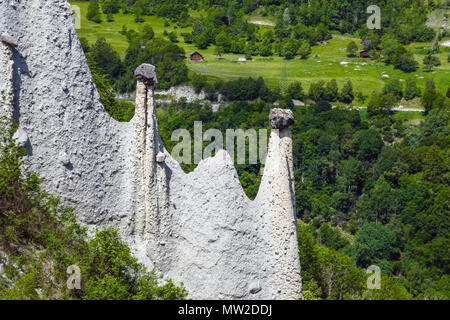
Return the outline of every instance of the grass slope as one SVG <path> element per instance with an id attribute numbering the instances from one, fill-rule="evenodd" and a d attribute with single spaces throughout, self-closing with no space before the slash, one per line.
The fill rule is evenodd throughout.
<path id="1" fill-rule="evenodd" d="M 353 83 L 355 92 L 360 91 L 368 95 L 374 90 L 380 90 L 388 79 L 382 77 L 383 73 L 389 75 L 389 79 L 398 79 L 402 81 L 412 76 L 416 78 L 419 86 L 424 89 L 427 77 L 434 77 L 438 90 L 445 93 L 450 83 L 450 65 L 447 60 L 450 48 L 442 48 L 439 55 L 442 65 L 436 68 L 431 72 L 423 72 L 420 67 L 417 72 L 408 74 L 380 62 L 357 58 L 347 58 L 345 49 L 351 40 L 361 41 L 348 36 L 334 35 L 327 45 L 321 45 L 313 47 L 311 56 L 306 60 L 296 59 L 287 61 L 280 57 L 276 56 L 264 58 L 259 56 L 250 61 L 238 62 L 238 58 L 243 55 L 226 54 L 219 60 L 214 54 L 214 47 L 212 46 L 205 50 L 198 50 L 207 60 L 203 62 L 186 61 L 191 71 L 214 77 L 225 79 L 231 79 L 241 77 L 263 77 L 269 86 L 283 86 L 286 82 L 301 81 L 306 91 L 312 81 L 337 79 L 340 88 L 349 78 Z M 105 15 L 102 15 L 103 22 L 99 24 L 87 20 L 86 15 L 88 2 L 70 1 L 74 5 L 78 5 L 81 9 L 82 14 L 81 27 L 78 31 L 79 36 L 87 39 L 91 43 L 101 36 L 105 37 L 110 44 L 123 56 L 128 46 L 126 38 L 120 33 L 124 24 L 129 29 L 141 30 L 143 24 L 134 23 L 134 15 L 114 14 L 115 22 L 107 22 Z M 184 43 L 181 33 L 191 32 L 191 28 L 180 29 L 172 25 L 168 27 L 164 26 L 165 19 L 153 16 L 144 16 L 145 22 L 151 25 L 158 36 L 163 36 L 164 29 L 169 32 L 174 31 L 179 35 L 179 45 L 184 48 L 187 53 L 197 50 L 194 45 Z M 415 56 L 416 60 L 421 64 L 425 54 L 424 48 L 431 44 L 416 43 L 409 46 Z M 341 64 L 342 61 L 348 61 L 348 65 Z M 258 20 L 258 17 L 252 17 L 251 20 Z M 194 12 L 190 15 L 199 14 Z"/>

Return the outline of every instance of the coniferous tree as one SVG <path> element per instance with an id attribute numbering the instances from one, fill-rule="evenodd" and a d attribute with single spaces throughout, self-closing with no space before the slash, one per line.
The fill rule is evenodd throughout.
<path id="1" fill-rule="evenodd" d="M 352 41 L 348 44 L 347 49 L 347 56 L 350 57 L 355 57 L 357 52 L 358 48 L 357 44 L 353 41 Z"/>
<path id="2" fill-rule="evenodd" d="M 101 23 L 100 10 L 100 8 L 98 2 L 94 0 L 95 1 L 90 1 L 88 8 L 87 14 L 86 16 L 88 20 L 98 23 Z"/>
<path id="3" fill-rule="evenodd" d="M 426 71 L 430 71 L 434 68 L 432 67 L 438 66 L 441 64 L 439 58 L 435 56 L 430 55 L 426 55 L 423 61 L 423 69 Z"/>
<path id="4" fill-rule="evenodd" d="M 405 95 L 405 99 L 407 100 L 411 100 L 415 98 L 416 97 L 420 96 L 420 90 L 417 86 L 416 80 L 413 78 L 408 78 L 406 81 Z"/>
<path id="5" fill-rule="evenodd" d="M 336 80 L 334 79 L 333 79 L 327 83 L 325 91 L 325 96 L 327 101 L 335 101 L 339 98 L 338 85 Z"/>
<path id="6" fill-rule="evenodd" d="M 427 79 L 426 84 L 426 89 L 431 89 L 435 90 L 436 88 L 435 84 L 434 79 L 430 77 L 430 78 Z"/>
<path id="7" fill-rule="evenodd" d="M 299 50 L 298 48 L 298 53 L 302 59 L 306 59 L 311 53 L 311 47 L 308 41 L 304 40 L 303 40 L 301 44 Z"/>
<path id="8" fill-rule="evenodd" d="M 350 103 L 353 101 L 354 97 L 353 88 L 352 84 L 350 80 L 348 80 L 346 84 L 344 86 L 341 93 L 340 97 L 340 101 L 344 102 L 345 103 Z"/>

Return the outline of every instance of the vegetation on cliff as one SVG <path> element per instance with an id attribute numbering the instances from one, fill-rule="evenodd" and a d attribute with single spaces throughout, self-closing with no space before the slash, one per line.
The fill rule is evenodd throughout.
<path id="1" fill-rule="evenodd" d="M 164 281 L 148 270 L 133 257 L 131 250 L 114 229 L 104 229 L 89 233 L 87 229 L 76 222 L 76 216 L 72 209 L 60 206 L 58 199 L 42 190 L 38 176 L 34 174 L 25 174 L 21 168 L 24 152 L 10 137 L 14 130 L 5 119 L 1 119 L 0 126 L 0 279 L 0 299 L 117 299 L 125 300 L 136 299 L 154 300 L 159 299 L 185 299 L 188 292 L 182 287 L 178 287 L 170 280 Z M 67 284 L 72 272 L 68 273 L 69 266 L 77 266 L 80 271 L 80 289 L 69 289 Z"/>
<path id="2" fill-rule="evenodd" d="M 127 19 L 134 15 L 135 21 L 124 26 L 122 32 L 129 48 L 137 48 L 146 39 L 171 42 L 174 46 L 187 50 L 199 50 L 208 58 L 205 63 L 186 62 L 191 72 L 188 80 L 179 78 L 178 84 L 190 80 L 197 92 L 203 90 L 212 101 L 221 93 L 228 101 L 216 113 L 203 104 L 178 101 L 158 109 L 159 126 L 166 148 L 172 149 L 171 133 L 178 128 L 193 130 L 193 121 L 202 121 L 204 130 L 215 128 L 223 131 L 229 128 L 266 128 L 269 110 L 277 100 L 280 106 L 294 110 L 296 122 L 293 127 L 296 203 L 304 299 L 450 299 L 449 256 L 449 168 L 448 141 L 449 137 L 448 48 L 439 48 L 434 40 L 449 36 L 445 31 L 438 33 L 425 25 L 427 12 L 440 4 L 397 0 L 370 2 L 382 6 L 383 28 L 379 31 L 367 30 L 363 16 L 368 2 L 323 1 L 291 3 L 264 1 L 233 2 L 193 1 L 189 11 L 183 1 L 165 2 L 151 9 L 142 6 L 146 1 L 127 2 L 127 6 L 115 9 L 116 19 Z M 258 165 L 236 165 L 240 180 L 247 195 L 253 199 L 258 191 L 262 167 Z M 380 266 L 382 274 L 382 290 L 367 290 L 365 269 L 371 265 Z M 392 107 L 401 105 L 421 106 L 425 112 L 392 112 Z M 109 77 L 108 68 L 120 62 L 122 67 L 128 68 L 127 59 L 116 58 L 102 72 Z M 366 49 L 373 60 L 356 58 L 358 49 Z M 363 110 L 349 110 L 341 107 L 350 103 L 368 107 Z M 267 25 L 250 24 L 252 17 L 274 23 Z M 95 31 L 83 30 L 79 33 L 92 39 L 100 31 Z M 243 63 L 233 62 L 239 55 L 254 59 Z M 162 7 L 176 4 L 178 9 L 168 14 Z M 305 101 L 305 106 L 294 106 L 292 99 Z M 107 56 L 96 46 L 97 56 Z M 192 170 L 195 165 L 183 165 L 186 171 Z M 166 62 L 182 64 L 175 58 Z M 145 57 L 152 62 L 154 52 Z M 112 82 L 117 87 L 120 76 Z"/>

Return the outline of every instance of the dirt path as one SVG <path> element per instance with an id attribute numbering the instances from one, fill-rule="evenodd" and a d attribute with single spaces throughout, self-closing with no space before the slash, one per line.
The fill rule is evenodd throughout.
<path id="1" fill-rule="evenodd" d="M 272 26 L 272 28 L 276 24 L 270 21 L 264 20 L 260 20 L 256 19 L 254 20 L 249 20 L 248 22 L 252 24 L 262 25 L 267 26 Z"/>
<path id="2" fill-rule="evenodd" d="M 395 107 L 390 109 L 393 111 L 397 111 L 412 112 L 424 112 L 424 110 L 423 109 L 415 108 L 409 108 L 399 107 Z M 357 110 L 367 109 L 366 107 L 350 106 L 347 108 L 352 109 L 359 109 Z M 332 106 L 332 108 L 336 108 L 338 106 Z"/>
<path id="3" fill-rule="evenodd" d="M 450 47 L 450 40 L 448 40 L 446 41 L 441 43 L 440 45 L 444 47 Z"/>

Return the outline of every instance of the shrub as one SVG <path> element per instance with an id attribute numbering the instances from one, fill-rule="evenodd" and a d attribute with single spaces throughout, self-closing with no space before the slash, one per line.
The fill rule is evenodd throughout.
<path id="1" fill-rule="evenodd" d="M 357 235 L 354 247 L 354 255 L 358 265 L 363 267 L 367 267 L 371 264 L 384 259 L 393 259 L 399 252 L 399 250 L 395 234 L 379 223 L 364 223 Z"/>
<path id="2" fill-rule="evenodd" d="M 357 44 L 353 41 L 352 41 L 348 44 L 347 49 L 347 56 L 350 57 L 356 57 L 356 55 L 358 48 Z"/>
<path id="3" fill-rule="evenodd" d="M 87 234 L 87 230 L 76 222 L 75 215 L 72 210 L 59 205 L 59 200 L 43 191 L 40 186 L 40 181 L 36 175 L 23 173 L 21 167 L 24 151 L 10 138 L 16 127 L 4 119 L 0 119 L 0 213 L 0 252 L 7 255 L 6 261 L 2 258 L 2 270 L 6 270 L 0 277 L 0 299 L 185 299 L 188 292 L 182 287 L 177 287 L 170 280 L 160 285 L 155 274 L 146 270 L 132 255 L 129 246 L 120 239 L 118 232 L 113 229 L 98 230 L 90 240 Z M 81 288 L 77 290 L 69 290 L 66 285 L 68 267 L 75 264 L 81 269 Z"/>

